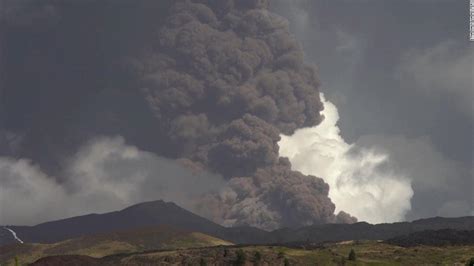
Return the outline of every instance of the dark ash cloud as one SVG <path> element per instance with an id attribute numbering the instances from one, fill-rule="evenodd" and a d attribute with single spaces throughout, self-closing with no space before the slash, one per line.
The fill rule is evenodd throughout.
<path id="1" fill-rule="evenodd" d="M 320 112 L 323 108 L 319 96 L 319 82 L 315 69 L 304 63 L 302 50 L 289 32 L 287 20 L 266 10 L 266 1 L 219 1 L 178 2 L 171 10 L 162 27 L 158 29 L 154 41 L 137 57 L 129 58 L 124 66 L 127 74 L 135 78 L 136 88 L 143 92 L 166 139 L 174 143 L 171 153 L 177 158 L 186 158 L 222 175 L 229 180 L 229 186 L 220 193 L 206 196 L 207 203 L 206 208 L 215 207 L 210 211 L 213 219 L 228 225 L 251 225 L 269 229 L 285 226 L 297 226 L 337 221 L 334 215 L 335 206 L 328 197 L 328 186 L 321 179 L 292 171 L 289 162 L 279 159 L 277 143 L 281 133 L 290 134 L 300 127 L 317 125 L 322 119 Z"/>
<path id="2" fill-rule="evenodd" d="M 279 157 L 278 143 L 281 133 L 292 134 L 297 128 L 318 125 L 323 119 L 319 112 L 323 109 L 319 94 L 319 80 L 315 68 L 304 63 L 302 49 L 291 34 L 286 20 L 268 10 L 269 1 L 226 0 L 192 1 L 63 1 L 30 1 L 11 3 L 4 46 L 6 52 L 4 94 L 9 100 L 2 107 L 6 114 L 2 130 L 13 136 L 21 136 L 11 149 L 1 151 L 1 156 L 30 158 L 41 166 L 44 175 L 60 184 L 69 184 L 74 177 L 76 184 L 94 184 L 94 180 L 65 171 L 73 155 L 97 135 L 121 135 L 140 150 L 178 161 L 196 172 L 212 172 L 222 176 L 228 184 L 218 192 L 205 194 L 201 202 L 209 203 L 208 214 L 214 219 L 228 225 L 251 225 L 269 229 L 330 222 L 353 222 L 353 218 L 343 213 L 337 217 L 334 213 L 335 207 L 328 197 L 328 186 L 318 177 L 303 175 L 292 170 L 288 161 Z M 133 174 L 136 168 L 131 166 L 127 182 L 117 178 L 117 185 L 141 179 Z"/>

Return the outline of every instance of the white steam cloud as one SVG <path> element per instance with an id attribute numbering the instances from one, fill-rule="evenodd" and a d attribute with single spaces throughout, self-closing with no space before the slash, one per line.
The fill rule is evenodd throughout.
<path id="1" fill-rule="evenodd" d="M 402 174 L 397 172 L 389 163 L 389 154 L 370 148 L 360 147 L 355 144 L 349 144 L 341 137 L 337 122 L 339 118 L 336 106 L 330 102 L 325 100 L 322 94 L 325 109 L 323 113 L 326 119 L 316 127 L 297 130 L 293 136 L 283 136 L 279 143 L 281 156 L 289 158 L 292 164 L 292 168 L 306 174 L 314 175 L 323 178 L 330 186 L 329 196 L 336 205 L 336 211 L 345 211 L 355 216 L 360 220 L 372 223 L 393 222 L 403 220 L 406 214 L 411 208 L 411 200 L 413 193 L 410 180 Z"/>
<path id="2" fill-rule="evenodd" d="M 135 203 L 152 200 L 162 199 L 175 202 L 184 207 L 190 209 L 194 207 L 193 200 L 204 193 L 218 188 L 224 184 L 223 178 L 206 173 L 196 174 L 174 161 L 159 157 L 152 153 L 142 151 L 133 146 L 127 145 L 121 137 L 115 138 L 99 138 L 84 146 L 69 163 L 64 172 L 67 178 L 63 183 L 58 183 L 55 178 L 47 176 L 42 170 L 30 161 L 24 159 L 0 158 L 0 224 L 22 224 L 29 225 L 50 220 L 94 212 L 104 212 L 119 209 Z"/>
<path id="3" fill-rule="evenodd" d="M 429 137 L 424 136 L 412 138 L 401 135 L 364 135 L 359 138 L 355 145 L 361 147 L 377 147 L 377 150 L 390 154 L 390 162 L 411 179 L 414 195 L 411 201 L 412 202 L 411 211 L 406 215 L 406 219 L 410 220 L 436 216 L 441 216 L 448 217 L 469 215 L 474 206 L 473 201 L 474 191 L 473 187 L 474 183 L 474 177 L 472 168 L 467 168 L 464 164 L 449 158 L 437 150 Z"/>

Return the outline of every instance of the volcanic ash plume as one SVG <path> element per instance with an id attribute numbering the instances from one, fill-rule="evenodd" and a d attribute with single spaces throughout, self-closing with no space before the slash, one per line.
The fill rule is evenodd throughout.
<path id="1" fill-rule="evenodd" d="M 172 149 L 160 151 L 166 155 L 185 162 L 189 165 L 218 173 L 228 180 L 226 188 L 215 193 L 206 195 L 200 204 L 202 213 L 225 225 L 251 225 L 269 229 L 285 226 L 298 226 L 318 223 L 355 220 L 345 213 L 335 217 L 334 212 L 335 206 L 328 197 L 329 187 L 322 179 L 292 171 L 288 159 L 279 158 L 278 142 L 281 134 L 292 134 L 297 128 L 315 126 L 323 120 L 319 112 L 323 109 L 318 90 L 319 84 L 314 68 L 304 64 L 302 51 L 289 32 L 287 21 L 267 10 L 268 1 L 227 0 L 201 1 L 177 1 L 162 27 L 156 30 L 152 43 L 138 55 L 125 60 L 125 72 L 133 81 L 131 86 L 142 91 L 165 137 L 159 140 L 165 143 L 172 143 Z"/>
<path id="2" fill-rule="evenodd" d="M 413 193 L 410 180 L 402 174 L 396 172 L 389 162 L 389 157 L 387 153 L 351 144 L 346 143 L 340 135 L 339 129 L 336 124 L 339 118 L 336 107 L 330 101 L 325 101 L 324 121 L 316 127 L 297 130 L 293 136 L 283 136 L 280 142 L 280 155 L 288 157 L 293 164 L 293 168 L 304 173 L 322 176 L 331 188 L 329 195 L 332 200 L 336 203 L 337 209 L 347 211 L 364 221 L 373 223 L 392 222 L 403 220 L 406 214 L 411 208 L 411 200 Z"/>

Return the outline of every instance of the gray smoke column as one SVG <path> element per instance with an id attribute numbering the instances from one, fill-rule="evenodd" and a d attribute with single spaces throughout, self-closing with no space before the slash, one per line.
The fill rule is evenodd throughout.
<path id="1" fill-rule="evenodd" d="M 218 192 L 206 195 L 200 204 L 202 213 L 225 225 L 250 225 L 268 229 L 332 222 L 353 222 L 355 219 L 344 213 L 334 216 L 335 206 L 328 196 L 329 187 L 320 177 L 308 176 L 292 170 L 288 159 L 279 157 L 278 143 L 281 134 L 290 135 L 298 128 L 315 126 L 324 119 L 320 114 L 323 108 L 319 94 L 319 81 L 314 68 L 304 63 L 302 50 L 289 31 L 288 21 L 267 10 L 268 1 L 231 0 L 198 0 L 194 1 L 176 1 L 163 25 L 157 28 L 150 44 L 139 55 L 126 58 L 119 73 L 130 78 L 132 87 L 142 92 L 164 136 L 159 141 L 172 144 L 172 149 L 161 152 L 194 167 L 222 174 L 228 181 L 228 185 Z"/>

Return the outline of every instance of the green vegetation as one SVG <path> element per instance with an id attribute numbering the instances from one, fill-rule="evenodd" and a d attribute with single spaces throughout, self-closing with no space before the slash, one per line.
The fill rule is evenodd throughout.
<path id="1" fill-rule="evenodd" d="M 254 255 L 254 265 L 258 266 L 258 264 L 259 266 L 262 259 L 262 256 L 260 252 L 258 251 L 256 251 Z"/>
<path id="2" fill-rule="evenodd" d="M 374 241 L 362 241 L 359 243 L 349 242 L 351 243 L 329 244 L 321 248 L 311 249 L 296 248 L 277 246 L 220 247 L 186 250 L 176 250 L 173 256 L 177 258 L 183 258 L 182 263 L 195 261 L 195 265 L 199 265 L 199 259 L 202 257 L 213 257 L 222 265 L 244 265 L 250 261 L 254 265 L 283 265 L 287 266 L 306 265 L 332 265 L 337 266 L 341 265 L 352 266 L 370 265 L 371 266 L 380 265 L 384 266 L 407 265 L 466 265 L 469 261 L 474 253 L 474 246 L 461 246 L 435 247 L 421 246 L 413 248 L 407 248 L 390 245 Z M 155 261 L 157 265 L 165 255 L 157 252 L 150 255 Z M 349 260 L 347 255 L 351 253 L 353 249 L 356 260 Z M 130 263 L 134 261 L 133 256 L 124 260 Z M 225 250 L 228 250 L 228 254 L 225 258 Z M 167 256 L 171 256 L 168 251 Z"/>
<path id="3" fill-rule="evenodd" d="M 375 241 L 361 241 L 357 243 L 350 241 L 341 243 L 329 244 L 316 248 L 297 248 L 281 246 L 222 246 L 172 250 L 147 252 L 139 251 L 130 251 L 134 253 L 124 253 L 105 257 L 98 262 L 105 265 L 159 265 L 164 264 L 183 265 L 208 265 L 212 264 L 227 265 L 245 265 L 251 263 L 255 265 L 283 265 L 287 266 L 306 265 L 322 265 L 335 266 L 344 265 L 348 266 L 375 265 L 389 266 L 402 265 L 465 265 L 474 266 L 474 246 L 456 246 L 434 247 L 425 246 L 409 247 L 401 247 Z M 23 249 L 24 255 L 18 255 L 18 260 L 25 264 L 32 261 L 30 254 L 42 246 L 33 247 L 26 245 L 17 245 Z M 110 251 L 118 248 L 120 244 L 110 241 L 108 248 L 105 243 L 96 250 L 91 247 L 87 247 L 88 252 L 95 254 L 106 251 Z M 15 266 L 15 256 L 11 256 L 9 261 L 0 260 L 1 265 Z M 0 258 L 10 251 L 0 249 Z"/>
<path id="4" fill-rule="evenodd" d="M 344 266 L 345 264 L 346 266 L 346 260 L 344 256 L 341 256 L 340 265 Z"/>
<path id="5" fill-rule="evenodd" d="M 474 257 L 472 257 L 468 262 L 466 265 L 469 266 L 474 266 Z"/>
<path id="6" fill-rule="evenodd" d="M 42 257 L 56 255 L 84 255 L 97 258 L 115 254 L 124 253 L 142 252 L 147 250 L 168 249 L 191 248 L 232 245 L 230 243 L 201 233 L 191 232 L 184 232 L 164 227 L 156 228 L 113 233 L 68 240 L 52 244 L 33 244 L 29 243 L 12 245 L 0 248 L 0 265 L 14 265 L 27 264 L 33 262 Z"/>
<path id="7" fill-rule="evenodd" d="M 281 250 L 278 254 L 278 258 L 284 258 L 285 256 L 284 252 L 282 251 Z"/>
<path id="8" fill-rule="evenodd" d="M 254 260 L 258 262 L 259 261 L 261 261 L 262 257 L 260 252 L 258 251 L 255 252 Z"/>
<path id="9" fill-rule="evenodd" d="M 356 261 L 356 255 L 354 249 L 351 249 L 351 250 L 348 256 L 348 260 L 352 261 Z"/>
<path id="10" fill-rule="evenodd" d="M 237 250 L 236 254 L 236 258 L 235 265 L 238 266 L 245 265 L 246 257 L 246 256 L 245 252 L 241 249 L 240 249 L 238 250 Z"/>

